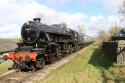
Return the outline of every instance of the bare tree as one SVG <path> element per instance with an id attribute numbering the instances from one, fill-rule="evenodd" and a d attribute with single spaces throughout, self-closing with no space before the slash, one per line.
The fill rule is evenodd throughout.
<path id="1" fill-rule="evenodd" d="M 97 38 L 98 41 L 106 41 L 110 40 L 110 34 L 109 33 L 104 31 L 100 31 Z"/>
<path id="2" fill-rule="evenodd" d="M 123 17 L 120 19 L 120 23 L 121 21 L 124 25 L 125 23 L 125 0 L 123 0 L 123 2 L 119 9 L 119 14 Z"/>
<path id="3" fill-rule="evenodd" d="M 16 41 L 20 43 L 23 43 L 23 39 L 21 38 L 17 38 L 17 40 Z"/>
<path id="4" fill-rule="evenodd" d="M 109 29 L 109 34 L 112 36 L 119 32 L 120 30 L 121 32 L 121 27 L 117 26 L 112 26 L 110 30 Z"/>
<path id="5" fill-rule="evenodd" d="M 125 17 L 125 0 L 123 2 L 123 3 L 120 8 L 119 11 L 120 14 Z"/>

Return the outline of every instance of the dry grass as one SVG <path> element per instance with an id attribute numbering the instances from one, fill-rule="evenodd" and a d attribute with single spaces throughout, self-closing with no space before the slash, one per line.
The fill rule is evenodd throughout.
<path id="1" fill-rule="evenodd" d="M 16 39 L 0 39 L 0 52 L 5 51 L 12 50 L 16 48 Z"/>

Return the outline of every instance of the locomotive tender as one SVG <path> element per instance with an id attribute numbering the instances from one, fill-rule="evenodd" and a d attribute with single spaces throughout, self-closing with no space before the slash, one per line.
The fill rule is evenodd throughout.
<path id="1" fill-rule="evenodd" d="M 22 28 L 21 29 L 21 34 L 23 42 L 19 43 L 17 43 L 18 47 L 16 48 L 14 52 L 10 52 L 8 56 L 5 56 L 3 57 L 12 60 L 14 63 L 13 68 L 20 69 L 28 69 L 35 70 L 43 68 L 45 64 L 52 63 L 66 56 L 66 54 L 69 54 L 74 52 L 85 46 L 90 44 L 93 42 L 93 38 L 83 34 L 84 33 L 79 33 L 71 29 L 66 27 L 59 24 L 47 25 L 40 22 L 41 19 L 39 18 L 34 18 L 33 21 L 29 21 L 23 24 Z"/>

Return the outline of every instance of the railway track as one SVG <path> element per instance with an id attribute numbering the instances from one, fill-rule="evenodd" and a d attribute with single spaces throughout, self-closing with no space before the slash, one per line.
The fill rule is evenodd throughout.
<path id="1" fill-rule="evenodd" d="M 83 52 L 85 52 L 83 51 L 89 47 L 88 45 L 87 47 L 86 47 L 83 49 L 79 50 L 79 51 L 69 55 L 61 59 L 60 61 L 56 61 L 55 63 L 48 65 L 47 65 L 42 69 L 35 72 L 31 71 L 33 72 L 28 71 L 30 72 L 18 72 L 14 70 L 10 70 L 7 72 L 1 75 L 0 76 L 0 83 L 32 83 L 32 81 L 38 81 L 44 79 L 50 72 L 50 71 L 54 70 L 58 68 L 69 61 L 76 56 L 82 53 Z"/>

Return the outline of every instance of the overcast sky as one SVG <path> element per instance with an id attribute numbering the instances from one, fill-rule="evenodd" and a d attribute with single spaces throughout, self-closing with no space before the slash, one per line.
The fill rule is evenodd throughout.
<path id="1" fill-rule="evenodd" d="M 114 25 L 117 22 L 118 25 L 122 25 L 119 21 L 121 17 L 119 16 L 118 11 L 119 8 L 123 1 L 124 0 L 1 0 L 0 3 L 0 38 L 15 38 L 20 37 L 20 30 L 23 23 L 29 20 L 31 20 L 35 17 L 41 16 L 42 18 L 43 16 L 42 22 L 48 24 L 59 23 L 63 22 L 67 23 L 68 27 L 78 31 L 78 30 L 77 26 L 79 25 L 84 26 L 85 34 L 92 36 L 96 36 L 97 35 L 99 31 L 103 30 L 105 31 L 109 30 L 110 26 Z"/>

